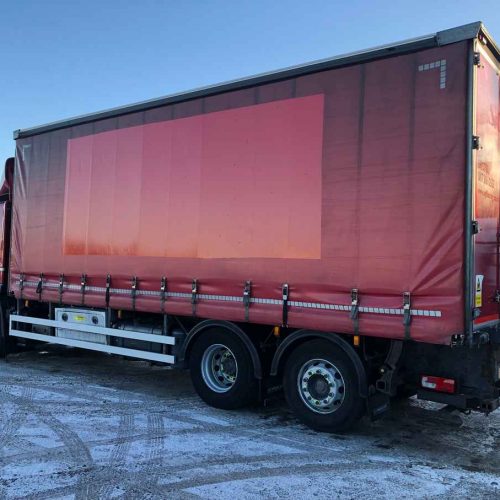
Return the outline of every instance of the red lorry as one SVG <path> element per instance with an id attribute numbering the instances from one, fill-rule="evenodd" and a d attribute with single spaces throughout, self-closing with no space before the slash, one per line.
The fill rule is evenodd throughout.
<path id="1" fill-rule="evenodd" d="M 365 413 L 375 418 L 389 408 L 391 399 L 403 393 L 465 409 L 489 412 L 498 406 L 500 391 L 500 229 L 499 49 L 480 22 L 416 39 L 250 78 L 14 132 L 16 158 L 7 160 L 5 182 L 0 195 L 3 209 L 2 317 L 1 348 L 4 354 L 39 341 L 189 367 L 196 391 L 210 405 L 231 410 L 264 398 L 268 389 L 281 384 L 290 407 L 304 423 L 318 430 L 343 430 Z"/>

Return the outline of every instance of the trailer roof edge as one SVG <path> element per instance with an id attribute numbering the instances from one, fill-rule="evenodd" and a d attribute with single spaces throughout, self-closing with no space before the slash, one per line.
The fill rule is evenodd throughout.
<path id="1" fill-rule="evenodd" d="M 304 64 L 221 83 L 149 100 L 96 112 L 33 127 L 15 130 L 13 134 L 15 140 L 54 130 L 61 129 L 96 121 L 125 115 L 198 98 L 211 96 L 234 90 L 242 89 L 261 84 L 274 82 L 289 78 L 336 68 L 408 53 L 427 48 L 446 45 L 462 41 L 476 38 L 480 33 L 484 35 L 490 48 L 500 61 L 500 50 L 481 22 L 476 22 L 438 32 L 437 33 L 364 50 L 315 61 Z"/>

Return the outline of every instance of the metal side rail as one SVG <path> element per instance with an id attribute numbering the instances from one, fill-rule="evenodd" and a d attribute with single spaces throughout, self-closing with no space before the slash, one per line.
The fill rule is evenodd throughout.
<path id="1" fill-rule="evenodd" d="M 60 321 L 30 317 L 19 315 L 11 315 L 9 321 L 9 335 L 15 337 L 85 349 L 153 361 L 171 364 L 175 364 L 175 356 L 167 354 L 163 354 L 133 349 L 100 344 L 86 341 L 64 338 L 56 336 L 35 333 L 17 329 L 19 323 L 66 329 L 83 332 L 92 333 L 103 335 L 110 337 L 116 337 L 137 340 L 167 345 L 175 345 L 176 340 L 174 337 L 168 336 L 150 334 L 128 330 L 123 330 L 87 325 L 82 325 Z"/>

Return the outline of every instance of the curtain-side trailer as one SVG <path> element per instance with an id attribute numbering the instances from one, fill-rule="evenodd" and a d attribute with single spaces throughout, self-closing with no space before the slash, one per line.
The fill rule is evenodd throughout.
<path id="1" fill-rule="evenodd" d="M 424 37 L 293 68 L 15 132 L 16 157 L 8 160 L 0 201 L 3 210 L 1 323 L 0 350 L 5 354 L 40 341 L 188 367 L 197 392 L 208 404 L 230 410 L 264 398 L 267 388 L 282 383 L 289 406 L 305 424 L 320 430 L 344 430 L 366 412 L 374 418 L 388 409 L 391 399 L 402 392 L 461 408 L 490 412 L 498 406 L 500 385 L 499 278 L 500 139 L 499 134 L 499 48 L 479 22 Z"/>

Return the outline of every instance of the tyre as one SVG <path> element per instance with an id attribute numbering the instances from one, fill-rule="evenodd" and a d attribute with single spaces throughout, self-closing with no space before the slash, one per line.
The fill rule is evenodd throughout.
<path id="1" fill-rule="evenodd" d="M 323 340 L 312 340 L 301 345 L 292 352 L 286 363 L 284 371 L 284 390 L 286 399 L 290 407 L 297 417 L 305 424 L 315 430 L 327 432 L 341 432 L 350 428 L 363 414 L 365 406 L 365 400 L 359 395 L 359 379 L 353 363 L 347 354 L 333 343 Z"/>
<path id="2" fill-rule="evenodd" d="M 7 313 L 6 308 L 3 303 L 0 303 L 0 358 L 6 357 L 10 350 L 11 344 L 11 340 L 9 337 L 8 332 L 9 324 L 8 326 Z"/>
<path id="3" fill-rule="evenodd" d="M 7 348 L 7 340 L 5 337 L 3 332 L 1 330 L 0 332 L 0 359 L 5 358 L 7 354 L 8 349 Z"/>
<path id="4" fill-rule="evenodd" d="M 246 347 L 236 334 L 224 329 L 211 329 L 203 332 L 195 342 L 190 354 L 189 363 L 193 385 L 201 399 L 211 406 L 223 409 L 234 409 L 243 407 L 255 402 L 258 396 L 258 383 L 254 376 L 254 369 L 251 357 Z"/>

